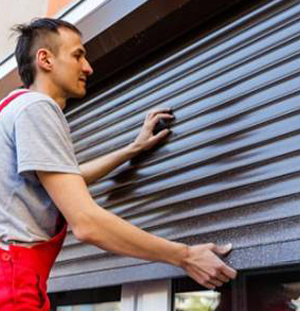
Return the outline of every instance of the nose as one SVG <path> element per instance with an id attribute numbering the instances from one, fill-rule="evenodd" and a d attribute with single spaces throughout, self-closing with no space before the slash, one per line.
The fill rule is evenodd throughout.
<path id="1" fill-rule="evenodd" d="M 93 74 L 93 70 L 90 64 L 87 60 L 87 59 L 84 58 L 83 71 L 87 76 L 89 76 Z"/>

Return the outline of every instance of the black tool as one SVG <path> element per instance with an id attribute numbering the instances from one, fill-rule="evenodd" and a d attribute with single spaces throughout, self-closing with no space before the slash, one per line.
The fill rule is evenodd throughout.
<path id="1" fill-rule="evenodd" d="M 155 127 L 153 130 L 153 134 L 155 135 L 161 131 L 165 129 L 169 129 L 172 121 L 174 120 L 172 119 L 166 119 L 160 118 Z M 166 113 L 173 115 L 173 113 L 170 109 L 170 111 L 163 112 Z"/>

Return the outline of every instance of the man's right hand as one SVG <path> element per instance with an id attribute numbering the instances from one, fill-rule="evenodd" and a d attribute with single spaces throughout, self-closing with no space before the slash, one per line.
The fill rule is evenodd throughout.
<path id="1" fill-rule="evenodd" d="M 212 243 L 202 244 L 194 246 L 188 246 L 186 256 L 184 261 L 182 264 L 182 268 L 186 271 L 188 275 L 201 285 L 209 289 L 215 289 L 216 287 L 221 285 L 236 277 L 237 273 L 234 269 L 225 264 L 218 256 L 219 255 L 221 256 L 227 254 L 232 248 L 232 244 L 222 245 L 219 246 Z"/>
<path id="2" fill-rule="evenodd" d="M 71 228 L 74 234 L 80 241 L 98 246 L 99 248 L 123 255 L 153 261 L 168 263 L 184 268 L 188 274 L 199 283 L 207 288 L 212 289 L 236 277 L 236 271 L 225 264 L 217 255 L 224 255 L 231 250 L 231 245 L 227 246 L 217 246 L 213 244 L 205 244 L 193 246 L 188 246 L 184 244 L 167 240 L 144 231 L 101 207 L 94 201 L 89 192 L 86 184 L 81 175 L 65 173 L 43 172 L 38 171 L 37 174 L 42 184 L 55 204 L 63 214 Z"/>

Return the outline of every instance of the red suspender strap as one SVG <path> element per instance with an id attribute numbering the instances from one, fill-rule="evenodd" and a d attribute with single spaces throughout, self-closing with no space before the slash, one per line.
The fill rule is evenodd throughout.
<path id="1" fill-rule="evenodd" d="M 28 92 L 27 89 L 26 91 L 22 91 L 15 93 L 9 97 L 4 100 L 0 106 L 0 112 L 13 100 L 20 95 L 21 95 Z"/>

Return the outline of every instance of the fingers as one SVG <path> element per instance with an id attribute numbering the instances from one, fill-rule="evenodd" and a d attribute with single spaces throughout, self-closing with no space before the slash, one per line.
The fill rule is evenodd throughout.
<path id="1" fill-rule="evenodd" d="M 226 274 L 220 273 L 218 277 L 221 282 L 226 283 L 230 281 L 230 278 L 225 275 Z"/>
<path id="2" fill-rule="evenodd" d="M 152 148 L 172 132 L 168 129 L 169 121 L 173 121 L 174 117 L 171 112 L 171 108 L 161 108 L 153 110 L 148 113 L 141 130 L 139 134 L 134 141 L 133 144 L 135 146 L 135 150 L 137 150 L 140 152 L 148 150 Z M 159 120 L 163 120 L 162 124 L 159 124 Z"/>
<path id="3" fill-rule="evenodd" d="M 170 121 L 174 119 L 174 116 L 170 108 L 158 108 L 148 112 L 147 116 L 145 121 L 148 126 L 151 130 L 155 130 L 154 129 L 157 124 L 161 119 L 168 120 Z"/>
<path id="4" fill-rule="evenodd" d="M 209 274 L 212 280 L 211 281 L 212 283 L 217 285 L 218 286 L 217 282 L 220 282 L 221 284 L 229 282 L 230 280 L 235 278 L 237 273 L 236 272 L 236 271 L 225 264 L 224 262 L 220 261 L 220 266 L 210 273 Z M 228 271 L 229 269 L 229 273 Z"/>
<path id="5" fill-rule="evenodd" d="M 215 264 L 209 272 L 211 273 L 209 273 L 212 277 L 212 278 L 216 279 L 224 283 L 225 282 L 227 282 L 232 279 L 236 279 L 235 278 L 237 274 L 236 270 L 235 270 L 226 264 L 220 259 L 217 256 L 215 259 Z"/>
<path id="6" fill-rule="evenodd" d="M 212 250 L 217 254 L 221 255 L 225 255 L 226 254 L 232 250 L 232 245 L 230 242 L 229 244 L 223 245 L 217 245 L 213 244 Z M 226 277 L 233 279 L 236 277 L 237 272 L 226 264 L 222 265 L 221 273 Z"/>
<path id="7" fill-rule="evenodd" d="M 155 122 L 159 121 L 158 120 L 163 118 L 164 119 L 170 119 L 170 120 L 175 118 L 174 115 L 166 113 L 159 113 L 157 114 L 153 117 L 150 119 L 153 120 Z"/>
<path id="8" fill-rule="evenodd" d="M 162 119 L 167 120 L 173 120 L 174 118 L 174 116 L 170 114 L 164 113 L 159 113 L 157 114 L 149 120 L 147 120 L 148 123 L 152 131 L 154 129 L 156 125 L 159 121 L 160 120 Z"/>
<path id="9" fill-rule="evenodd" d="M 187 255 L 188 261 L 187 266 L 184 265 L 185 270 L 190 272 L 191 277 L 192 277 L 200 284 L 210 289 L 213 289 L 217 287 L 221 286 L 225 283 L 236 277 L 237 273 L 234 269 L 230 267 L 221 260 L 216 254 L 225 254 L 233 248 L 231 244 L 220 246 L 211 243 L 194 246 L 189 247 L 188 257 Z"/>
<path id="10" fill-rule="evenodd" d="M 190 272 L 189 274 L 195 281 L 209 289 L 214 289 L 223 285 L 224 282 L 220 281 L 217 277 L 211 277 L 213 276 L 208 273 L 204 273 L 206 272 L 196 269 L 195 270 Z"/>
<path id="11" fill-rule="evenodd" d="M 170 131 L 172 130 L 166 129 L 164 129 L 154 136 L 154 140 L 157 142 L 163 139 L 172 132 Z"/>
<path id="12" fill-rule="evenodd" d="M 208 275 L 202 272 L 190 270 L 191 271 L 187 271 L 189 276 L 193 279 L 199 284 L 207 288 L 212 290 L 216 288 L 216 285 L 211 282 L 210 283 L 210 279 Z"/>
<path id="13" fill-rule="evenodd" d="M 150 144 L 149 146 L 150 148 L 155 145 L 159 143 L 161 141 L 172 132 L 168 129 L 165 129 L 161 131 L 152 137 L 150 141 L 149 139 L 149 144 Z"/>
<path id="14" fill-rule="evenodd" d="M 208 281 L 208 285 L 209 284 L 215 287 L 215 288 L 218 287 L 222 286 L 223 284 L 224 283 L 217 279 L 211 279 Z"/>
<path id="15" fill-rule="evenodd" d="M 230 279 L 234 279 L 236 277 L 237 273 L 238 272 L 227 265 L 224 264 L 223 268 L 222 266 L 222 271 L 221 271 L 224 276 L 230 278 Z"/>
<path id="16" fill-rule="evenodd" d="M 207 275 L 207 279 L 206 282 L 216 287 L 222 286 L 225 283 L 229 282 L 231 278 L 224 274 L 222 269 L 227 265 L 220 260 L 218 258 L 219 262 L 220 263 L 215 264 L 215 267 L 213 268 L 207 268 L 207 270 L 205 271 Z M 199 273 L 203 273 L 202 269 L 199 269 L 198 271 Z"/>
<path id="17" fill-rule="evenodd" d="M 172 111 L 171 108 L 155 108 L 157 109 L 150 110 L 147 115 L 147 118 L 150 119 L 154 118 L 157 114 L 162 113 L 170 115 L 172 115 Z"/>
<path id="18" fill-rule="evenodd" d="M 191 277 L 200 284 L 210 289 L 214 289 L 221 286 L 225 283 L 229 282 L 231 280 L 221 272 L 216 272 L 218 271 L 212 272 L 208 272 L 206 273 L 203 271 L 196 269 L 197 270 L 193 272 L 195 273 L 190 274 Z"/>
<path id="19" fill-rule="evenodd" d="M 213 250 L 216 253 L 220 255 L 224 255 L 231 251 L 232 249 L 232 245 L 233 244 L 229 243 L 225 245 L 218 245 L 212 244 L 214 245 Z"/>

